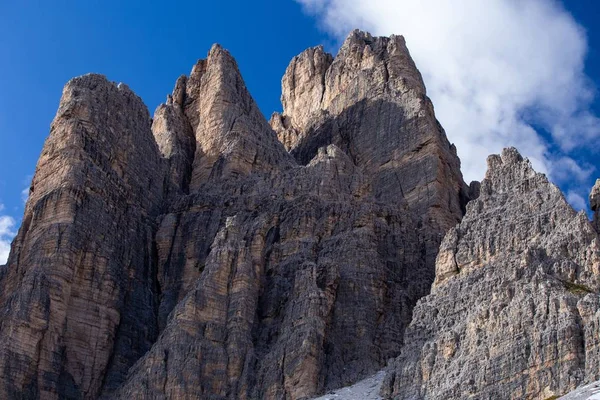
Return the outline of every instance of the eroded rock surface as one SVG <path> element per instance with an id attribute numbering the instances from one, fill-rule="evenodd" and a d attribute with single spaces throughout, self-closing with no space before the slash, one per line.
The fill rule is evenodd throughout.
<path id="1" fill-rule="evenodd" d="M 271 119 L 277 134 L 264 118 L 246 88 L 234 59 L 217 44 L 189 75 L 180 77 L 166 103 L 158 107 L 152 121 L 144 105 L 129 89 L 92 74 L 67 83 L 51 133 L 38 164 L 22 228 L 14 243 L 5 276 L 0 272 L 2 318 L 0 324 L 0 397 L 74 399 L 112 398 L 303 399 L 365 378 L 383 367 L 388 359 L 399 354 L 415 303 L 430 290 L 438 246 L 446 230 L 460 221 L 466 201 L 473 192 L 461 179 L 457 154 L 437 122 L 421 79 L 401 37 L 375 38 L 358 31 L 352 33 L 336 57 L 313 48 L 293 60 L 283 80 L 284 115 Z"/>
<path id="2" fill-rule="evenodd" d="M 445 228 L 459 221 L 467 189 L 460 176 L 457 159 L 437 123 L 418 128 L 400 123 L 407 111 L 404 103 L 390 105 L 389 123 L 376 131 L 391 141 L 378 143 L 389 154 L 409 139 L 421 143 L 420 136 L 434 137 L 429 145 L 414 147 L 403 163 L 417 163 L 413 174 L 424 169 L 457 179 L 441 186 L 423 181 L 430 194 L 421 193 L 421 203 L 404 196 L 397 181 L 382 183 L 378 169 L 359 164 L 349 146 L 355 144 L 325 140 L 298 161 L 289 155 L 299 155 L 285 138 L 282 146 L 247 94 L 233 60 L 219 48 L 213 48 L 207 60 L 198 62 L 187 81 L 180 80 L 172 97 L 173 103 L 182 104 L 201 148 L 196 150 L 189 195 L 179 198 L 162 218 L 156 240 L 161 294 L 159 325 L 163 330 L 152 350 L 135 365 L 120 392 L 121 398 L 162 396 L 182 398 L 280 398 L 299 399 L 354 382 L 380 369 L 390 357 L 398 354 L 415 301 L 428 292 L 433 276 L 433 260 Z M 297 83 L 289 73 L 284 77 L 282 100 L 286 109 L 294 109 L 304 122 L 293 125 L 298 138 L 310 139 L 323 134 L 313 129 L 323 112 L 314 110 L 330 84 L 310 78 L 322 74 L 333 63 L 350 63 L 353 53 L 343 49 L 335 59 L 318 48 L 309 50 L 293 60 L 289 69 L 307 72 Z M 364 120 L 375 124 L 375 114 L 368 115 L 359 107 L 351 112 L 354 120 L 336 128 L 345 138 L 361 130 L 363 158 L 378 157 L 376 147 L 365 142 L 379 140 L 372 129 L 354 126 Z M 385 57 L 396 64 L 406 63 L 407 85 L 414 84 L 420 101 L 427 102 L 421 80 L 413 82 L 411 77 L 419 75 L 405 50 Z M 375 96 L 377 91 L 345 100 L 339 111 Z M 355 31 L 347 42 L 358 41 L 366 52 L 370 36 Z M 445 198 L 445 203 L 428 202 L 430 197 Z M 429 156 L 433 164 L 422 165 L 418 161 Z M 227 86 L 219 93 L 210 92 L 219 85 Z M 435 122 L 431 108 L 426 117 Z M 234 125 L 239 131 L 220 129 Z M 377 38 L 376 43 L 387 43 L 387 39 Z M 442 224 L 432 217 L 441 215 Z M 345 77 L 348 86 L 354 77 Z M 383 58 L 371 62 L 383 64 Z"/>
<path id="3" fill-rule="evenodd" d="M 598 233 L 600 233 L 600 179 L 598 179 L 592 189 L 589 197 L 590 205 L 591 209 L 593 213 L 593 223 Z"/>
<path id="4" fill-rule="evenodd" d="M 160 214 L 163 198 L 163 162 L 151 132 L 150 117 L 141 100 L 124 85 L 117 86 L 98 75 L 86 75 L 72 80 L 65 86 L 59 109 L 39 160 L 31 188 L 22 225 L 14 242 L 0 290 L 0 397 L 8 399 L 49 398 L 95 398 L 103 391 L 111 391 L 123 381 L 130 366 L 150 348 L 158 334 L 155 312 L 158 295 L 155 279 L 156 266 L 152 241 L 156 230 L 155 218 Z"/>
<path id="5" fill-rule="evenodd" d="M 406 345 L 389 370 L 381 393 L 395 399 L 459 399 L 463 398 L 546 399 L 567 393 L 582 383 L 598 380 L 600 372 L 599 364 L 600 283 L 598 279 L 600 264 L 599 238 L 584 213 L 577 213 L 568 205 L 559 189 L 548 181 L 544 175 L 536 173 L 515 149 L 505 149 L 502 155 L 489 156 L 487 176 L 481 183 L 480 197 L 467 205 L 467 212 L 460 225 L 450 230 L 442 243 L 436 264 L 436 280 L 431 294 L 420 300 L 405 336 Z"/>
<path id="6" fill-rule="evenodd" d="M 309 49 L 293 59 L 282 81 L 284 113 L 272 115 L 271 124 L 288 150 L 302 164 L 308 163 L 322 146 L 333 143 L 347 154 L 359 169 L 372 177 L 374 197 L 385 202 L 403 198 L 418 213 L 436 225 L 437 231 L 444 231 L 459 222 L 468 196 L 468 190 L 460 174 L 460 163 L 453 145 L 449 143 L 442 128 L 435 118 L 433 106 L 426 93 L 422 78 L 411 58 L 402 36 L 376 37 L 357 30 L 349 35 L 335 58 L 324 52 L 322 47 Z"/>

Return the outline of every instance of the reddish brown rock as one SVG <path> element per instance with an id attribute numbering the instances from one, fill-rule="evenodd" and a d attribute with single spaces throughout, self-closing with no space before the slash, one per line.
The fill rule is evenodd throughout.
<path id="1" fill-rule="evenodd" d="M 111 391 L 121 382 L 132 363 L 148 350 L 158 334 L 155 316 L 156 298 L 155 265 L 152 244 L 155 228 L 154 218 L 160 213 L 163 193 L 163 165 L 150 129 L 150 116 L 139 98 L 124 85 L 117 86 L 98 75 L 87 75 L 71 80 L 65 87 L 59 109 L 38 163 L 22 225 L 13 245 L 0 295 L 1 324 L 0 333 L 0 398 L 96 398 L 102 390 Z"/>
<path id="2" fill-rule="evenodd" d="M 4 310 L 0 332 L 1 376 L 0 393 L 8 397 L 80 398 L 301 399 L 360 380 L 384 366 L 387 360 L 399 354 L 414 305 L 429 289 L 434 277 L 434 260 L 444 231 L 459 221 L 470 190 L 461 179 L 458 158 L 437 121 L 421 80 L 401 37 L 377 38 L 354 31 L 335 58 L 315 48 L 294 59 L 283 81 L 284 115 L 272 119 L 283 145 L 249 96 L 234 59 L 219 45 L 195 65 L 189 77 L 180 77 L 166 103 L 157 108 L 152 124 L 144 106 L 127 88 L 116 86 L 97 76 L 80 77 L 68 84 L 48 142 L 40 159 L 23 226 L 13 246 L 0 300 Z"/>

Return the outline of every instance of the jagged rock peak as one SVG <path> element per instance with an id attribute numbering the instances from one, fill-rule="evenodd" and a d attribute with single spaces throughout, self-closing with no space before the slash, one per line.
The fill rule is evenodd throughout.
<path id="1" fill-rule="evenodd" d="M 379 198 L 389 200 L 404 198 L 421 215 L 431 213 L 430 218 L 444 231 L 458 222 L 471 193 L 460 173 L 460 163 L 453 145 L 449 143 L 443 130 L 435 117 L 431 101 L 427 98 L 422 78 L 411 57 L 402 36 L 378 37 L 357 30 L 350 33 L 334 59 L 320 47 L 308 49 L 292 60 L 282 80 L 283 113 L 272 115 L 271 125 L 286 148 L 300 164 L 307 165 L 322 147 L 333 144 L 346 153 L 353 163 L 373 177 L 373 187 Z M 418 163 L 421 170 L 428 170 L 427 176 L 417 178 L 414 168 Z M 430 188 L 439 186 L 432 197 Z"/>
<path id="2" fill-rule="evenodd" d="M 65 86 L 58 111 L 36 167 L 22 225 L 13 243 L 8 265 L 0 286 L 0 398 L 96 398 L 102 393 L 108 393 L 123 380 L 130 366 L 149 349 L 157 334 L 154 312 L 155 287 L 151 273 L 154 267 L 151 244 L 154 221 L 162 207 L 164 171 L 160 153 L 152 135 L 148 110 L 139 98 L 124 84 L 116 85 L 100 75 L 91 74 L 71 79 Z"/>
<path id="3" fill-rule="evenodd" d="M 117 95 L 132 106 L 137 113 L 145 114 L 150 122 L 150 116 L 147 108 L 140 97 L 135 94 L 125 83 L 118 83 L 108 80 L 105 75 L 94 73 L 88 73 L 71 79 L 66 83 L 63 89 L 63 94 L 55 120 L 66 106 L 70 110 L 84 110 L 91 111 L 95 107 L 102 106 L 101 102 L 114 102 L 113 96 Z"/>
<path id="4" fill-rule="evenodd" d="M 590 193 L 589 198 L 590 206 L 593 213 L 593 221 L 595 229 L 600 233 L 600 179 L 597 179 Z"/>
<path id="5" fill-rule="evenodd" d="M 187 75 L 181 75 L 177 80 L 174 87 L 172 94 L 167 96 L 167 105 L 176 104 L 182 111 L 185 104 L 186 97 Z"/>
<path id="6" fill-rule="evenodd" d="M 514 190 L 516 185 L 520 182 L 527 181 L 537 176 L 529 160 L 522 157 L 518 150 L 513 147 L 504 148 L 501 155 L 490 155 L 487 159 L 487 164 L 488 168 L 484 180 L 481 184 L 481 191 L 485 194 L 496 194 L 508 191 Z M 538 178 L 541 184 L 547 184 L 548 181 L 543 174 L 539 174 Z"/>
<path id="7" fill-rule="evenodd" d="M 193 67 L 189 77 L 182 75 L 177 79 L 172 94 L 168 95 L 166 103 L 158 107 L 155 114 L 153 126 L 154 135 L 164 157 L 168 160 L 170 183 L 167 191 L 172 194 L 195 192 L 204 184 L 237 176 L 245 176 L 253 172 L 270 173 L 296 165 L 294 161 L 285 150 L 268 124 L 247 90 L 235 60 L 228 51 L 216 43 L 211 48 L 206 59 L 200 59 Z"/>
<path id="8" fill-rule="evenodd" d="M 294 161 L 286 152 L 248 92 L 236 62 L 229 52 L 219 45 L 213 45 L 206 59 L 198 61 L 191 71 L 189 78 L 181 78 L 177 81 L 173 94 L 173 103 L 182 105 L 185 116 L 192 129 L 196 144 L 190 181 L 190 189 L 195 192 L 204 184 L 212 180 L 235 176 L 244 176 L 252 172 L 267 173 L 294 165 Z"/>
<path id="9" fill-rule="evenodd" d="M 465 273 L 484 265 L 510 248 L 512 252 L 522 253 L 539 246 L 548 247 L 547 254 L 555 251 L 552 240 L 562 238 L 556 229 L 580 220 L 558 187 L 550 182 L 544 174 L 536 173 L 528 159 L 524 159 L 516 149 L 511 147 L 504 149 L 501 155 L 492 155 L 487 158 L 488 168 L 484 179 L 481 183 L 480 196 L 467 205 L 467 213 L 459 226 L 450 230 L 441 245 L 436 264 L 436 281 L 434 287 L 460 272 Z M 589 224 L 584 222 L 577 233 L 589 236 Z M 493 241 L 482 232 L 495 232 Z M 564 254 L 574 257 L 578 256 L 577 252 L 569 251 Z M 551 220 L 545 221 L 546 215 L 551 215 Z M 521 220 L 522 216 L 528 217 L 525 221 Z M 574 279 L 573 275 L 565 278 Z M 592 278 L 588 275 L 586 279 Z"/>
<path id="10" fill-rule="evenodd" d="M 295 126 L 301 129 L 306 127 L 310 122 L 311 114 L 320 109 L 325 91 L 325 75 L 333 60 L 333 56 L 325 52 L 322 46 L 318 46 L 306 50 L 292 59 L 282 80 L 282 91 L 281 100 L 285 115 L 293 116 Z M 292 143 L 284 138 L 282 141 L 288 150 L 292 147 Z M 278 115 L 276 114 L 271 118 L 277 120 Z"/>
<path id="11" fill-rule="evenodd" d="M 425 92 L 425 86 L 422 77 L 410 55 L 404 37 L 400 35 L 392 35 L 388 37 L 373 37 L 370 33 L 354 29 L 348 36 L 339 50 L 336 60 L 345 60 L 344 66 L 367 68 L 382 64 L 385 68 L 381 72 L 382 83 L 389 84 L 388 90 L 417 90 Z"/>
<path id="12" fill-rule="evenodd" d="M 481 398 L 544 399 L 566 393 L 583 382 L 597 380 L 599 376 L 600 350 L 597 339 L 599 322 L 600 256 L 599 238 L 584 213 L 576 213 L 567 202 L 560 190 L 543 175 L 535 172 L 528 161 L 512 147 L 488 158 L 489 168 L 481 185 L 481 196 L 467 205 L 467 212 L 459 225 L 448 232 L 443 240 L 436 262 L 436 281 L 431 294 L 420 300 L 414 310 L 413 319 L 405 335 L 405 345 L 400 356 L 389 369 L 382 393 L 395 399 Z"/>
<path id="13" fill-rule="evenodd" d="M 365 98 L 372 98 L 396 91 L 416 90 L 424 94 L 425 88 L 420 74 L 411 58 L 402 36 L 374 37 L 369 33 L 354 29 L 347 37 L 335 58 L 320 46 L 307 49 L 291 61 L 282 80 L 282 97 L 283 113 L 274 115 L 272 124 L 283 124 L 301 131 L 306 130 L 315 118 L 314 113 L 332 112 L 337 114 L 347 107 Z M 289 150 L 294 147 L 296 138 L 292 136 L 281 139 Z"/>

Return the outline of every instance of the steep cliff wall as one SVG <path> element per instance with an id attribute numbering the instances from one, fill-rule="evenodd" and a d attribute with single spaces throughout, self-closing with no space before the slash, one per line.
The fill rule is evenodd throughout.
<path id="1" fill-rule="evenodd" d="M 431 294 L 420 300 L 405 336 L 406 345 L 389 370 L 382 393 L 395 399 L 493 399 L 547 399 L 567 393 L 583 382 L 597 380 L 600 376 L 599 332 L 600 312 L 599 280 L 600 258 L 599 238 L 584 212 L 576 213 L 566 201 L 562 193 L 541 174 L 536 173 L 515 149 L 507 149 L 500 155 L 489 156 L 486 178 L 481 182 L 481 196 L 467 205 L 467 212 L 460 225 L 450 230 L 441 245 L 436 264 L 436 280 Z"/>
<path id="2" fill-rule="evenodd" d="M 398 356 L 416 300 L 430 292 L 438 246 L 446 230 L 459 222 L 470 193 L 461 176 L 458 157 L 436 120 L 420 76 L 401 37 L 379 38 L 353 31 L 335 58 L 319 48 L 308 50 L 293 60 L 282 82 L 284 113 L 273 117 L 269 126 L 248 92 L 233 57 L 216 44 L 188 75 L 180 77 L 166 103 L 158 107 L 152 120 L 142 102 L 122 84 L 118 86 L 95 74 L 77 78 L 66 85 L 61 105 L 38 164 L 24 221 L 1 279 L 0 366 L 0 398 L 122 398 L 299 399 L 354 382 L 382 368 L 390 357 Z"/>
<path id="3" fill-rule="evenodd" d="M 21 228 L 13 244 L 0 292 L 0 398 L 95 398 L 100 391 L 123 380 L 131 364 L 150 349 L 158 334 L 155 310 L 157 302 L 156 265 L 152 242 L 157 227 L 154 219 L 161 213 L 163 197 L 163 162 L 151 131 L 149 114 L 139 98 L 124 85 L 116 85 L 97 75 L 87 75 L 71 80 L 65 87 L 59 108 L 38 163 Z"/>

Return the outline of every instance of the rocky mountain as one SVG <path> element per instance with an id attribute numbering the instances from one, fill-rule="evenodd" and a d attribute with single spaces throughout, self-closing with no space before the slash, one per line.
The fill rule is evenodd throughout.
<path id="1" fill-rule="evenodd" d="M 480 399 L 540 399 L 557 398 L 583 383 L 600 379 L 600 291 L 600 239 L 584 212 L 576 213 L 566 201 L 562 193 L 544 175 L 534 172 L 530 163 L 513 148 L 488 158 L 488 170 L 481 184 L 481 195 L 467 205 L 467 212 L 460 224 L 448 232 L 441 245 L 436 264 L 436 278 L 430 295 L 420 300 L 414 311 L 413 319 L 405 335 L 405 346 L 390 368 L 383 386 L 383 394 L 397 399 L 475 398 Z"/>
<path id="2" fill-rule="evenodd" d="M 485 181 L 464 184 L 456 151 L 437 121 L 421 77 L 401 36 L 377 37 L 354 30 L 335 57 L 316 46 L 293 58 L 282 80 L 282 111 L 266 120 L 249 94 L 233 56 L 217 45 L 175 84 L 173 92 L 151 117 L 141 100 L 123 84 L 116 85 L 100 75 L 87 75 L 68 81 L 34 176 L 24 218 L 6 266 L 0 267 L 0 399 L 307 399 L 371 376 L 392 361 L 381 394 L 396 398 L 544 398 L 598 377 L 598 234 L 599 186 L 591 195 L 595 224 L 569 207 L 559 190 L 538 174 L 513 149 L 492 158 Z M 368 379 L 365 390 L 376 392 Z"/>

